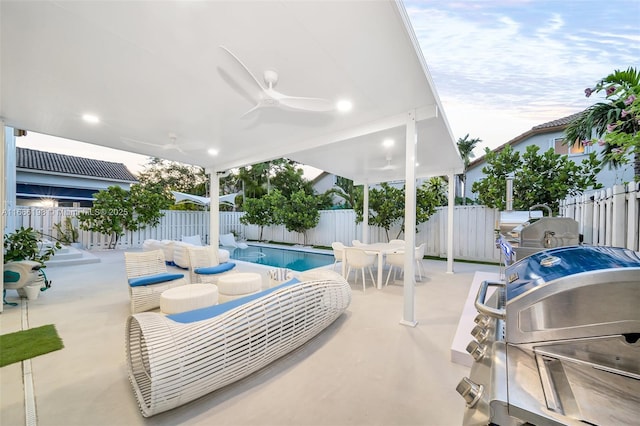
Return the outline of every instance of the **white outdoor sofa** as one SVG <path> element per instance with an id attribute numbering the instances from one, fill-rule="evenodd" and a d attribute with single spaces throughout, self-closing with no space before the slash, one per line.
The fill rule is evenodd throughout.
<path id="1" fill-rule="evenodd" d="M 183 241 L 146 239 L 143 243 L 143 251 L 149 251 L 159 249 L 163 250 L 167 264 L 172 266 L 176 266 L 183 269 L 189 269 L 188 247 L 202 246 L 200 237 L 196 235 L 197 236 L 183 237 Z M 230 258 L 230 254 L 229 250 L 218 248 L 218 258 L 220 263 L 228 262 Z"/>
<path id="2" fill-rule="evenodd" d="M 351 299 L 350 286 L 342 276 L 330 270 L 302 272 L 297 278 L 256 294 L 211 307 L 167 316 L 152 312 L 134 314 L 128 318 L 126 326 L 126 347 L 129 378 L 143 416 L 148 417 L 180 406 L 245 377 L 297 348 L 318 334 L 340 316 L 349 306 Z"/>

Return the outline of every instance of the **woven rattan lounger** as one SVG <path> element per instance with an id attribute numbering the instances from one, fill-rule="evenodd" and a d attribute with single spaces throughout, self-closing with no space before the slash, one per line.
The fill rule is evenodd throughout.
<path id="1" fill-rule="evenodd" d="M 247 376 L 300 346 L 319 333 L 340 316 L 351 303 L 351 291 L 349 285 L 340 275 L 332 271 L 326 270 L 321 272 L 303 273 L 298 278 L 256 294 L 211 307 L 166 316 L 153 312 L 135 314 L 129 317 L 126 328 L 126 346 L 129 377 L 143 416 L 148 417 L 178 407 Z"/>

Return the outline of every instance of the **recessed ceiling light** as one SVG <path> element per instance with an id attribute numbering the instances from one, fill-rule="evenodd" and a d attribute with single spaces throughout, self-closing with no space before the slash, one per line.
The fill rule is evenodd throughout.
<path id="1" fill-rule="evenodd" d="M 351 110 L 353 106 L 352 102 L 348 100 L 340 100 L 336 103 L 336 107 L 338 111 L 343 112 L 347 112 Z"/>
<path id="2" fill-rule="evenodd" d="M 217 149 L 211 148 L 207 150 L 207 153 L 212 156 L 216 156 L 220 153 L 219 152 Z"/>
<path id="3" fill-rule="evenodd" d="M 383 141 L 383 145 L 385 148 L 389 148 L 393 146 L 394 146 L 395 142 L 393 139 L 386 139 Z"/>
<path id="4" fill-rule="evenodd" d="M 98 116 L 91 114 L 83 114 L 82 119 L 86 122 L 94 124 L 100 122 L 100 120 Z"/>

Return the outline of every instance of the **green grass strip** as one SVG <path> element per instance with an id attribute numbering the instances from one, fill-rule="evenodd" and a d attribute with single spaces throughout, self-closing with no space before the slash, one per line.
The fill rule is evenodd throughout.
<path id="1" fill-rule="evenodd" d="M 62 349 L 64 345 L 53 324 L 47 325 L 22 331 L 0 335 L 0 367 L 28 359 L 57 350 Z"/>

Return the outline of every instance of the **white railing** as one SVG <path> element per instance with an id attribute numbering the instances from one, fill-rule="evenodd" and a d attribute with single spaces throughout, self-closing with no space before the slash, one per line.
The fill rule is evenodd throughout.
<path id="1" fill-rule="evenodd" d="M 624 247 L 636 251 L 640 250 L 639 229 L 640 207 L 639 203 L 640 183 L 630 183 L 626 185 L 616 185 L 612 187 L 576 197 L 567 198 L 560 203 L 560 215 L 572 218 L 579 222 L 580 230 L 586 244 Z"/>
<path id="2" fill-rule="evenodd" d="M 491 262 L 499 262 L 499 253 L 494 244 L 494 229 L 499 217 L 497 210 L 481 206 L 456 206 L 454 212 L 454 255 L 455 259 Z M 201 235 L 204 243 L 208 243 L 209 231 L 209 212 L 179 211 L 164 211 L 159 226 L 128 233 L 119 240 L 117 248 L 141 247 L 145 239 L 170 240 L 180 241 L 182 236 Z M 355 223 L 356 215 L 353 210 L 327 210 L 320 212 L 320 221 L 316 227 L 307 231 L 306 245 L 329 246 L 335 241 L 340 241 L 350 246 L 353 239 L 362 239 L 362 225 Z M 77 229 L 78 225 L 76 216 L 79 212 L 88 209 L 64 208 L 19 207 L 16 211 L 16 227 L 31 227 L 47 236 L 57 237 L 54 224 L 63 221 L 65 217 L 72 217 L 72 223 Z M 416 245 L 426 243 L 425 255 L 446 258 L 447 248 L 447 207 L 442 207 L 426 222 L 417 226 Z M 260 230 L 258 226 L 241 224 L 240 219 L 244 213 L 240 212 L 220 212 L 220 234 L 234 232 L 240 239 L 259 240 Z M 270 241 L 297 244 L 303 244 L 304 238 L 302 234 L 287 231 L 284 226 L 273 226 L 264 228 L 262 239 Z M 103 249 L 108 247 L 109 237 L 98 233 L 79 230 L 79 240 L 86 249 Z M 379 228 L 371 228 L 369 242 L 382 242 L 388 240 L 385 231 Z M 399 225 L 389 231 L 390 238 L 396 238 L 399 231 Z"/>

